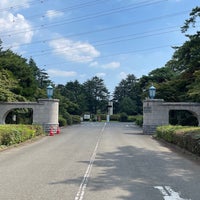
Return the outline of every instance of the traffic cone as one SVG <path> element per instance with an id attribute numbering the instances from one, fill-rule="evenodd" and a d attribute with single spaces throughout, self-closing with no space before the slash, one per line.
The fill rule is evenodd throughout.
<path id="1" fill-rule="evenodd" d="M 54 136 L 53 130 L 52 126 L 50 129 L 49 136 Z"/>
<path id="2" fill-rule="evenodd" d="M 60 134 L 60 127 L 58 125 L 57 129 L 56 134 Z"/>

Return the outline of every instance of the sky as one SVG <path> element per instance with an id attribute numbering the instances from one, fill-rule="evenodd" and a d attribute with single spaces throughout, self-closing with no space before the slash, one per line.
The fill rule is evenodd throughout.
<path id="1" fill-rule="evenodd" d="M 126 78 L 128 74 L 133 74 L 138 78 L 148 74 L 153 70 L 164 66 L 171 58 L 174 51 L 172 46 L 181 46 L 187 39 L 181 31 L 180 28 L 189 17 L 191 10 L 200 4 L 200 0 L 72 0 L 1 0 L 0 3 L 0 37 L 4 49 L 10 49 L 28 60 L 32 57 L 40 69 L 45 69 L 54 84 L 61 84 L 65 85 L 67 82 L 78 80 L 81 84 L 95 76 L 102 78 L 109 91 L 112 93 L 121 80 Z"/>

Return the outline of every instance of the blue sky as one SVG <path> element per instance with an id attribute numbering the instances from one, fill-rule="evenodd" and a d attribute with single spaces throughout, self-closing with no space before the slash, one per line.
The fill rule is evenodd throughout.
<path id="1" fill-rule="evenodd" d="M 3 42 L 4 49 L 9 48 L 28 59 L 32 57 L 35 61 L 38 67 L 47 71 L 52 81 L 56 84 L 65 84 L 69 81 L 78 80 L 81 84 L 94 76 L 98 76 L 103 79 L 110 92 L 112 92 L 122 79 L 126 78 L 127 74 L 133 74 L 138 78 L 149 73 L 154 69 L 164 66 L 174 53 L 172 46 L 179 46 L 186 40 L 185 35 L 181 33 L 180 28 L 188 17 L 193 7 L 200 6 L 199 0 L 92 0 L 30 0 L 0 0 L 0 37 Z"/>

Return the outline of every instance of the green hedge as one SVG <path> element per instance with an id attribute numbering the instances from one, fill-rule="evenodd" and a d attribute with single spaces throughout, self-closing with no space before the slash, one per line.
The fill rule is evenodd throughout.
<path id="1" fill-rule="evenodd" d="M 68 125 L 72 125 L 72 116 L 68 113 L 66 113 L 65 117 L 67 124 Z"/>
<path id="2" fill-rule="evenodd" d="M 65 119 L 61 116 L 59 116 L 59 126 L 61 127 L 62 126 L 66 126 L 67 122 L 66 119 Z"/>
<path id="3" fill-rule="evenodd" d="M 36 125 L 0 125 L 0 146 L 2 145 L 9 146 L 11 145 L 20 143 L 33 138 L 40 135 L 44 134 L 42 126 Z"/>
<path id="4" fill-rule="evenodd" d="M 118 114 L 112 114 L 114 115 L 110 115 L 110 121 L 119 121 L 120 117 L 120 115 Z"/>
<path id="5" fill-rule="evenodd" d="M 81 123 L 81 119 L 79 115 L 71 115 L 67 114 L 66 116 L 66 120 L 63 116 L 59 116 L 59 126 L 64 126 L 68 125 L 77 124 Z"/>
<path id="6" fill-rule="evenodd" d="M 128 120 L 128 115 L 127 114 L 123 112 L 124 113 L 120 113 L 120 116 L 119 121 L 122 122 L 127 122 Z"/>
<path id="7" fill-rule="evenodd" d="M 81 123 L 81 119 L 79 115 L 71 115 L 72 119 L 72 124 L 77 124 Z"/>
<path id="8" fill-rule="evenodd" d="M 135 120 L 134 120 L 136 124 L 137 125 L 141 127 L 142 127 L 143 123 L 143 115 L 138 115 L 134 116 Z"/>
<path id="9" fill-rule="evenodd" d="M 176 126 L 169 125 L 167 126 L 163 126 L 157 127 L 155 136 L 158 138 L 161 138 L 168 142 L 172 143 L 191 152 L 200 156 L 200 127 L 194 127 Z"/>

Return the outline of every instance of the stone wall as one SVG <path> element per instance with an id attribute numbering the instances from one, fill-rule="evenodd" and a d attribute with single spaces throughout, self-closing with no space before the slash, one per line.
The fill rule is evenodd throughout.
<path id="1" fill-rule="evenodd" d="M 155 131 L 157 126 L 166 125 L 170 124 L 169 123 L 169 111 L 172 110 L 187 110 L 193 113 L 197 118 L 200 123 L 200 103 L 184 102 L 164 102 L 164 100 L 162 99 L 148 99 L 143 102 L 143 132 L 146 134 L 153 134 Z"/>
<path id="2" fill-rule="evenodd" d="M 38 124 L 43 126 L 45 131 L 48 132 L 52 126 L 53 130 L 56 130 L 59 124 L 58 120 L 59 112 L 59 100 L 57 99 L 39 99 L 38 102 L 1 102 L 0 105 L 0 124 L 5 124 L 5 120 L 7 115 L 11 110 L 19 108 L 28 108 L 33 110 L 33 124 Z"/>

